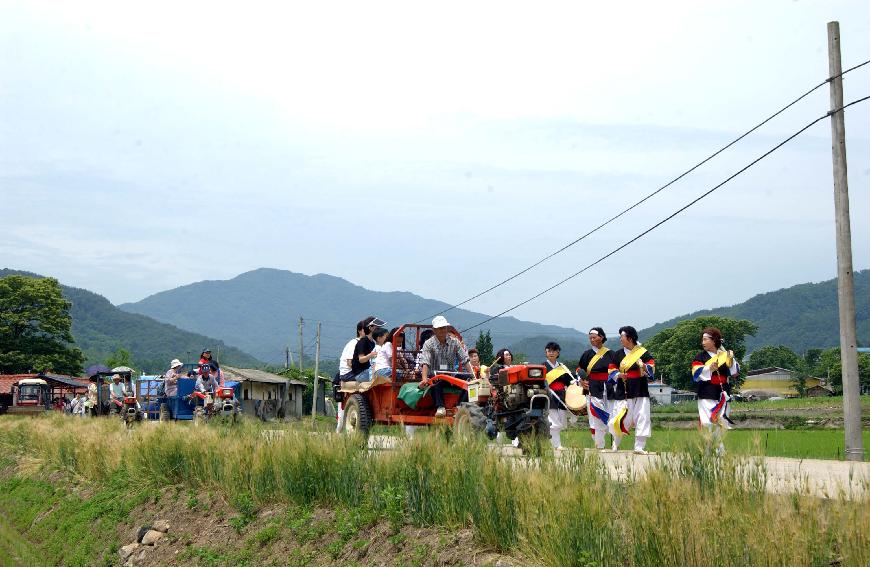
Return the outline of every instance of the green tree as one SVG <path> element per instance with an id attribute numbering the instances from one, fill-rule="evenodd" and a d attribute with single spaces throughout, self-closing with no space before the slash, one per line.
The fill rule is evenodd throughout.
<path id="1" fill-rule="evenodd" d="M 765 346 L 753 352 L 749 357 L 747 363 L 750 368 L 755 370 L 763 368 L 776 367 L 797 371 L 805 370 L 806 365 L 805 360 L 789 348 L 780 344 L 779 346 Z"/>
<path id="2" fill-rule="evenodd" d="M 646 341 L 644 345 L 655 358 L 657 371 L 662 376 L 674 387 L 682 389 L 692 389 L 691 362 L 701 349 L 701 332 L 706 327 L 716 327 L 722 332 L 724 347 L 734 352 L 737 359 L 741 361 L 746 352 L 745 339 L 747 335 L 753 335 L 757 330 L 757 326 L 750 321 L 714 316 L 702 316 L 694 319 L 681 321 L 674 326 L 661 331 Z M 742 377 L 738 377 L 738 382 L 742 383 Z"/>
<path id="3" fill-rule="evenodd" d="M 490 330 L 484 331 L 480 331 L 479 336 L 476 342 L 475 347 L 477 350 L 482 364 L 490 364 L 494 359 L 493 345 Z"/>
<path id="4" fill-rule="evenodd" d="M 74 346 L 71 331 L 70 302 L 64 299 L 58 281 L 52 278 L 36 278 L 15 275 L 0 278 L 0 373 L 22 373 L 32 371 L 52 371 L 65 374 L 76 375 L 83 371 L 84 354 Z"/>
<path id="5" fill-rule="evenodd" d="M 838 394 L 842 394 L 842 368 L 840 348 L 836 347 L 822 351 L 818 359 L 818 363 L 812 370 L 813 375 L 818 378 L 828 380 L 828 386 L 832 388 Z M 861 391 L 867 391 L 870 387 L 870 355 L 863 353 L 858 353 L 858 362 L 859 384 Z"/>
<path id="6" fill-rule="evenodd" d="M 130 351 L 123 348 L 119 348 L 110 356 L 106 360 L 106 364 L 110 369 L 115 367 L 124 366 L 132 368 L 133 365 Z"/>

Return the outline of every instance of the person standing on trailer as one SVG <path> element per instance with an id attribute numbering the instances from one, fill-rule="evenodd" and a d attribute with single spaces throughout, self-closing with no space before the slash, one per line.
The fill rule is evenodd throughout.
<path id="1" fill-rule="evenodd" d="M 655 361 L 651 354 L 639 343 L 636 329 L 631 326 L 622 326 L 619 331 L 622 348 L 616 351 L 609 366 L 608 380 L 614 384 L 614 399 L 613 412 L 608 425 L 613 438 L 613 450 L 618 450 L 619 444 L 623 435 L 628 434 L 630 428 L 634 428 L 635 434 L 634 452 L 638 454 L 646 454 L 645 445 L 651 434 L 650 400 L 648 382 L 654 377 Z"/>
<path id="2" fill-rule="evenodd" d="M 614 393 L 614 384 L 608 381 L 609 368 L 612 361 L 613 353 L 603 344 L 608 340 L 602 327 L 594 327 L 589 330 L 588 336 L 591 347 L 582 353 L 578 364 L 577 375 L 585 374 L 585 379 L 581 380 L 581 385 L 589 392 L 588 409 L 589 428 L 593 438 L 595 448 L 600 450 L 605 448 L 606 435 L 613 405 Z"/>

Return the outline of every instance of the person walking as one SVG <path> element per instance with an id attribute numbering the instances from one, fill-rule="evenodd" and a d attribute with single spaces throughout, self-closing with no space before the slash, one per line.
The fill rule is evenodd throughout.
<path id="1" fill-rule="evenodd" d="M 701 341 L 702 350 L 692 361 L 692 376 L 696 387 L 699 418 L 701 426 L 712 432 L 717 452 L 724 453 L 723 432 L 730 428 L 730 403 L 731 380 L 739 374 L 739 365 L 732 351 L 724 349 L 721 331 L 715 327 L 708 327 L 702 330 Z"/>
<path id="2" fill-rule="evenodd" d="M 608 370 L 612 361 L 613 353 L 603 344 L 608 340 L 602 327 L 594 327 L 589 330 L 588 337 L 591 348 L 582 353 L 578 364 L 577 375 L 585 374 L 585 379 L 581 379 L 581 384 L 589 393 L 587 411 L 590 431 L 592 435 L 595 448 L 600 450 L 605 448 L 606 436 L 614 399 L 614 384 L 608 381 Z"/>
<path id="3" fill-rule="evenodd" d="M 634 453 L 639 454 L 648 454 L 645 448 L 646 443 L 651 434 L 650 401 L 648 383 L 654 377 L 655 361 L 651 354 L 639 343 L 636 329 L 631 326 L 624 326 L 619 329 L 621 348 L 615 352 L 609 366 L 609 379 L 614 385 L 614 399 L 613 410 L 608 425 L 613 438 L 613 451 L 618 450 L 622 436 L 628 433 L 630 428 L 634 428 L 635 436 Z"/>
<path id="4" fill-rule="evenodd" d="M 547 371 L 546 377 L 550 391 L 550 406 L 548 412 L 550 427 L 551 443 L 554 449 L 561 449 L 561 441 L 560 432 L 568 426 L 568 411 L 565 404 L 565 395 L 567 386 L 571 384 L 573 378 L 569 370 L 558 361 L 561 350 L 560 344 L 551 341 L 545 345 L 545 359 L 543 363 Z"/>

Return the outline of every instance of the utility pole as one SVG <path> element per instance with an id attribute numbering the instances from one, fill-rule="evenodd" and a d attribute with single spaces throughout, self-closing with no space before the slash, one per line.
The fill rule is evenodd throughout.
<path id="1" fill-rule="evenodd" d="M 303 369 L 304 350 L 303 339 L 303 318 L 304 317 L 300 316 L 298 325 L 299 345 L 299 367 L 300 373 Z"/>
<path id="2" fill-rule="evenodd" d="M 318 374 L 319 370 L 320 343 L 321 337 L 321 322 L 318 321 L 316 331 L 315 361 L 314 370 L 314 387 L 312 403 L 312 425 L 314 424 L 318 395 L 318 384 L 319 378 Z"/>
<path id="3" fill-rule="evenodd" d="M 285 369 L 289 369 L 290 359 L 289 357 L 290 355 L 289 347 L 285 347 Z"/>
<path id="4" fill-rule="evenodd" d="M 845 437 L 845 460 L 863 461 L 863 447 L 857 359 L 856 322 L 848 188 L 844 114 L 839 22 L 834 21 L 827 24 L 828 42 L 831 120 L 836 233 L 838 295 Z"/>

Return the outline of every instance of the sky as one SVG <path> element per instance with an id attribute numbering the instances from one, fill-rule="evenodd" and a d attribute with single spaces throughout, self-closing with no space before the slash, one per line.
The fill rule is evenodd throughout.
<path id="1" fill-rule="evenodd" d="M 195 281 L 226 279 L 259 267 L 332 274 L 373 290 L 402 290 L 455 304 L 534 263 L 663 185 L 828 76 L 826 22 L 840 21 L 844 69 L 870 59 L 870 6 L 865 2 L 606 2 L 376 2 L 147 2 L 0 2 L 0 267 L 29 270 L 102 294 L 117 305 Z M 739 303 L 758 293 L 836 276 L 830 125 L 826 119 L 693 207 L 566 284 L 510 313 L 520 319 L 584 329 L 632 324 L 639 328 L 699 309 Z M 826 85 L 728 151 L 608 226 L 523 276 L 463 307 L 488 314 L 500 313 L 592 263 L 688 203 L 830 108 Z M 870 268 L 870 100 L 846 111 L 854 268 Z M 870 95 L 870 64 L 844 77 L 845 101 Z"/>

